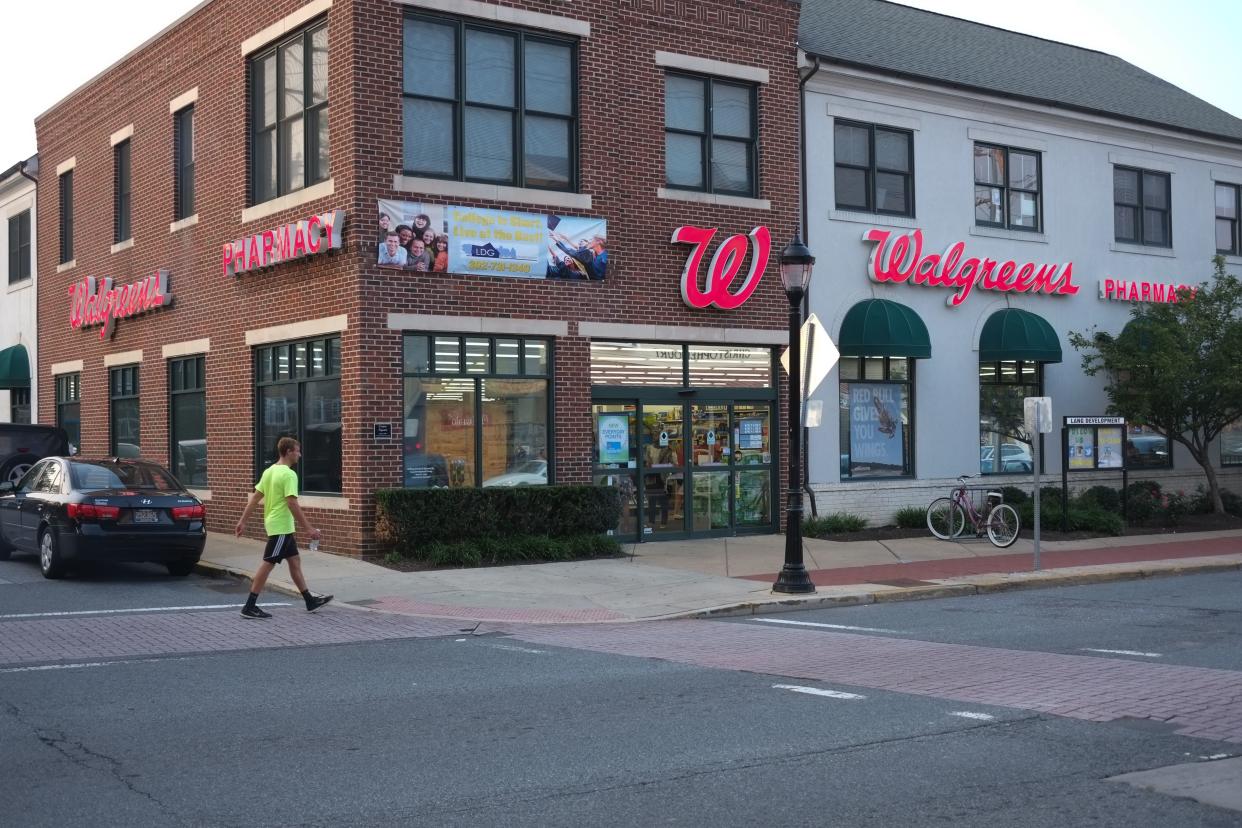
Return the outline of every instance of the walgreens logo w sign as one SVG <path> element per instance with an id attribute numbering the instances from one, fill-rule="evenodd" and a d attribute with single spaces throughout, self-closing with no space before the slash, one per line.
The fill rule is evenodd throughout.
<path id="1" fill-rule="evenodd" d="M 681 294 L 686 304 L 697 309 L 712 307 L 728 310 L 737 308 L 749 298 L 756 288 L 768 264 L 770 253 L 770 233 L 766 227 L 756 227 L 747 235 L 732 235 L 719 244 L 712 257 L 705 277 L 700 275 L 700 265 L 718 229 L 683 226 L 674 231 L 671 242 L 694 245 L 681 278 Z M 750 251 L 750 268 L 740 285 L 735 287 L 734 283 Z"/>

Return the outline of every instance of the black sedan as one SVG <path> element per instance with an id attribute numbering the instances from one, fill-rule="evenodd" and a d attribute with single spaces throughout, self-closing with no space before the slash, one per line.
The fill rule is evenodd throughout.
<path id="1" fill-rule="evenodd" d="M 206 538 L 204 505 L 160 465 L 144 460 L 114 458 L 94 460 L 75 457 L 55 457 L 41 460 L 16 483 L 0 482 L 0 560 L 16 551 L 37 554 L 44 577 L 61 578 L 70 566 L 79 561 L 164 563 L 172 575 L 189 575 L 201 556 Z"/>

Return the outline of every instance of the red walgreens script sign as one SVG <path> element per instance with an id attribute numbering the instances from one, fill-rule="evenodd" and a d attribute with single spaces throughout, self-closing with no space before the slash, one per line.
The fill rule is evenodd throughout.
<path id="1" fill-rule="evenodd" d="M 81 281 L 71 285 L 69 289 L 71 327 L 75 329 L 100 325 L 100 339 L 106 339 L 112 334 L 117 320 L 171 305 L 174 298 L 168 288 L 168 270 L 162 269 L 142 280 L 114 289 L 112 278 L 104 278 L 98 281 L 93 277 L 86 277 Z"/>
<path id="2" fill-rule="evenodd" d="M 718 229 L 683 225 L 674 231 L 671 242 L 694 245 L 681 278 L 681 290 L 683 301 L 693 308 L 702 309 L 713 306 L 725 310 L 737 308 L 749 298 L 758 285 L 770 257 L 770 233 L 766 227 L 756 227 L 747 235 L 733 235 L 724 240 L 713 255 L 705 285 L 701 285 L 698 271 L 708 245 Z M 736 292 L 729 292 L 745 258 L 748 248 L 752 251 L 751 268 Z"/>
<path id="3" fill-rule="evenodd" d="M 223 245 L 222 269 L 224 276 L 232 276 L 341 247 L 341 239 L 345 215 L 344 210 L 335 210 L 269 230 Z"/>
<path id="4" fill-rule="evenodd" d="M 871 229 L 864 232 L 862 241 L 876 243 L 869 260 L 869 269 L 872 280 L 879 282 L 908 282 L 912 284 L 955 289 L 956 293 L 946 301 L 952 308 L 961 305 L 974 287 L 1005 292 L 1075 295 L 1080 288 L 1072 283 L 1072 262 L 1061 265 L 1029 263 L 1019 264 L 1014 260 L 1004 261 L 975 257 L 965 258 L 965 243 L 961 241 L 949 246 L 942 255 L 934 253 L 923 255 L 923 236 L 921 230 L 899 236 L 890 243 L 891 231 Z"/>

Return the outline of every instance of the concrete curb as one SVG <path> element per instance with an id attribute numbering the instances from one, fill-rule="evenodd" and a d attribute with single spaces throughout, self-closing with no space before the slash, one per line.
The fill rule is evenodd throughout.
<path id="1" fill-rule="evenodd" d="M 251 571 L 201 560 L 196 563 L 195 571 L 200 574 L 212 576 L 217 576 L 221 575 L 230 576 L 242 581 L 249 581 L 253 575 Z M 280 583 L 269 578 L 265 589 L 300 598 L 301 594 L 296 588 Z"/>

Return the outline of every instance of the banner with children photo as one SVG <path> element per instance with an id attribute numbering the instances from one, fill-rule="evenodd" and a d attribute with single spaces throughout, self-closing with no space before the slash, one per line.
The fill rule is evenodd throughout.
<path id="1" fill-rule="evenodd" d="M 426 205 L 418 203 L 383 200 L 378 202 L 377 263 L 382 267 L 420 271 L 497 275 L 517 277 L 601 281 L 606 277 L 608 259 L 606 225 L 603 219 L 572 217 L 449 205 Z"/>

